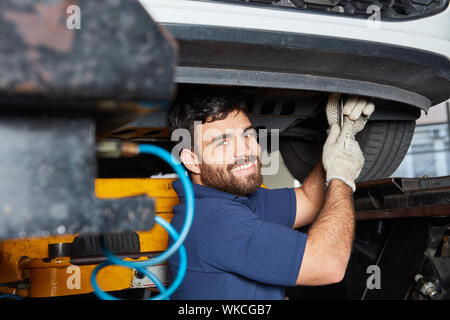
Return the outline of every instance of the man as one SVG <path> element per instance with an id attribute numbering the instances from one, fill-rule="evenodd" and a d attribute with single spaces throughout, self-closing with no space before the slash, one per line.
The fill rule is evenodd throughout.
<path id="1" fill-rule="evenodd" d="M 306 285 L 325 285 L 341 281 L 345 273 L 351 250 L 354 231 L 354 212 L 352 194 L 355 189 L 355 180 L 360 173 L 364 162 L 363 155 L 355 138 L 355 134 L 362 129 L 374 108 L 373 104 L 362 98 L 350 97 L 343 107 L 344 125 L 340 128 L 338 110 L 339 94 L 331 94 L 326 109 L 330 127 L 328 137 L 323 149 L 322 161 L 317 164 L 300 188 L 270 190 L 259 187 L 262 183 L 260 153 L 255 130 L 248 119 L 243 104 L 230 97 L 212 97 L 196 98 L 189 102 L 174 105 L 169 112 L 170 130 L 185 129 L 194 137 L 194 132 L 199 132 L 189 146 L 182 149 L 179 156 L 193 183 L 196 210 L 193 224 L 185 241 L 188 260 L 188 268 L 182 284 L 171 298 L 176 299 L 283 299 L 285 286 Z M 174 207 L 173 225 L 179 232 L 184 222 L 185 200 L 180 180 L 175 180 L 173 186 L 180 198 L 180 204 Z M 169 258 L 169 276 L 173 279 L 178 267 L 178 255 Z M 307 234 L 299 232 L 294 229 L 311 224 Z"/>

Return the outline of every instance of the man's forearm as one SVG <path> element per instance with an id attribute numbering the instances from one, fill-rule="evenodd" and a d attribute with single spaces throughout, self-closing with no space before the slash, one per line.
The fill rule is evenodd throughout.
<path id="1" fill-rule="evenodd" d="M 321 159 L 316 165 L 308 176 L 304 181 L 302 187 L 307 196 L 312 202 L 316 204 L 317 208 L 316 215 L 319 213 L 322 206 L 324 202 L 326 193 L 325 183 L 326 176 Z M 314 221 L 315 217 L 311 220 Z"/>
<path id="2" fill-rule="evenodd" d="M 351 188 L 343 182 L 339 180 L 332 180 L 329 184 L 325 198 L 325 203 L 316 219 L 308 231 L 308 238 L 305 249 L 300 270 L 297 281 L 297 285 L 323 285 L 333 283 L 340 282 L 344 276 L 350 255 L 353 241 L 355 222 Z"/>
<path id="3" fill-rule="evenodd" d="M 325 198 L 324 204 L 320 212 L 315 221 L 310 228 L 308 232 L 308 240 L 319 246 L 317 249 L 324 254 L 325 259 L 332 257 L 338 257 L 338 263 L 342 263 L 346 266 L 350 255 L 353 241 L 355 222 L 352 189 L 340 180 L 332 180 L 329 185 Z"/>

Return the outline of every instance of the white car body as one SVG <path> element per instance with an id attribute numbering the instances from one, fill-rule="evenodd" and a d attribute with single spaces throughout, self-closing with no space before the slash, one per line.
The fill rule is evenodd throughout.
<path id="1" fill-rule="evenodd" d="M 413 20 L 391 22 L 381 20 L 377 21 L 375 15 L 373 20 L 342 16 L 304 12 L 297 10 L 287 10 L 283 7 L 261 8 L 237 4 L 197 0 L 139 0 L 157 22 L 164 23 L 178 23 L 193 25 L 203 25 L 277 31 L 319 35 L 331 37 L 341 37 L 408 47 L 440 54 L 450 58 L 450 5 L 441 13 L 431 16 Z"/>

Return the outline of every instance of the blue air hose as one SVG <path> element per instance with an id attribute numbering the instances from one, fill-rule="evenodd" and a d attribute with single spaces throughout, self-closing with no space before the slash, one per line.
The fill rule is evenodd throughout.
<path id="1" fill-rule="evenodd" d="M 179 235 L 169 223 L 160 217 L 155 216 L 155 221 L 168 231 L 169 235 L 173 238 L 174 242 L 166 251 L 155 257 L 145 261 L 132 262 L 123 260 L 115 256 L 102 242 L 103 253 L 109 260 L 97 266 L 92 273 L 91 278 L 91 284 L 97 297 L 104 300 L 114 300 L 118 298 L 108 294 L 99 287 L 96 280 L 97 273 L 103 268 L 110 265 L 118 265 L 130 268 L 135 269 L 151 279 L 160 291 L 158 295 L 148 300 L 155 300 L 168 299 L 179 286 L 184 278 L 187 266 L 187 256 L 183 243 L 191 227 L 194 215 L 194 194 L 191 182 L 182 165 L 166 150 L 153 145 L 141 144 L 138 149 L 139 153 L 151 154 L 158 156 L 167 162 L 174 170 L 178 175 L 184 188 L 186 200 L 186 214 L 183 227 Z M 180 262 L 177 274 L 169 288 L 165 288 L 161 281 L 149 271 L 146 267 L 159 264 L 173 255 L 177 251 L 179 252 Z"/>
<path id="2" fill-rule="evenodd" d="M 14 294 L 0 294 L 0 299 L 12 299 L 21 300 L 23 299 L 19 296 Z M 0 283 L 0 287 L 8 287 L 8 283 Z"/>
<path id="3" fill-rule="evenodd" d="M 0 295 L 0 299 L 12 299 L 21 300 L 23 299 L 19 296 L 14 294 L 2 294 L 4 295 Z"/>

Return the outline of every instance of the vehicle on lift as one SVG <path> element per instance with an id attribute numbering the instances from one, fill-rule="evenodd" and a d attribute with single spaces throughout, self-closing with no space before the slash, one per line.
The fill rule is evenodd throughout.
<path id="1" fill-rule="evenodd" d="M 421 1 L 368 1 L 346 0 L 329 1 L 317 0 L 249 0 L 213 0 L 209 1 L 175 0 L 140 0 L 154 18 L 172 34 L 179 44 L 180 52 L 176 76 L 179 92 L 190 91 L 195 88 L 207 93 L 211 86 L 234 89 L 246 99 L 254 126 L 280 130 L 280 151 L 289 170 L 301 182 L 320 158 L 322 145 L 326 137 L 325 102 L 329 92 L 366 96 L 374 100 L 376 110 L 364 131 L 357 138 L 367 159 L 358 181 L 374 180 L 389 177 L 399 165 L 408 150 L 420 110 L 425 110 L 450 98 L 450 9 L 447 0 Z"/>

